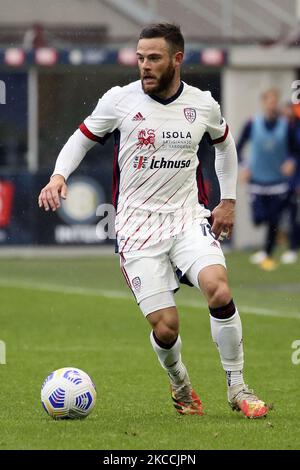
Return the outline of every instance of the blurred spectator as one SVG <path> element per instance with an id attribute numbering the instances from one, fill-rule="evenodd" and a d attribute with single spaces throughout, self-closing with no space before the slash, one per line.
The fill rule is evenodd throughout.
<path id="1" fill-rule="evenodd" d="M 285 117 L 280 115 L 279 102 L 279 93 L 277 89 L 269 89 L 261 95 L 262 112 L 254 116 L 243 128 L 237 147 L 240 163 L 242 159 L 242 151 L 245 144 L 250 141 L 251 148 L 249 161 L 242 166 L 241 175 L 242 180 L 249 183 L 251 201 L 252 217 L 255 225 L 265 224 L 267 229 L 263 250 L 259 251 L 249 258 L 252 263 L 259 264 L 261 268 L 267 271 L 274 270 L 277 266 L 272 256 L 274 251 L 279 224 L 289 188 L 287 175 L 288 167 L 288 123 Z M 290 171 L 293 171 L 293 165 L 290 163 Z"/>

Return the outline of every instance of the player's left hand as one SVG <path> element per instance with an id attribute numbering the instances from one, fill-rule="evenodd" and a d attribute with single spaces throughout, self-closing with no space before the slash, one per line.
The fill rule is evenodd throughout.
<path id="1" fill-rule="evenodd" d="M 235 200 L 231 199 L 224 199 L 216 206 L 212 212 L 213 221 L 212 230 L 217 239 L 222 240 L 225 238 L 230 238 L 233 230 L 235 214 Z"/>

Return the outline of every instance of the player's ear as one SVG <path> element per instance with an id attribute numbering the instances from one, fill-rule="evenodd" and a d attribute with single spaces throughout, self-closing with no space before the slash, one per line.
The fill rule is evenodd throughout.
<path id="1" fill-rule="evenodd" d="M 181 65 L 183 61 L 183 52 L 177 51 L 179 52 L 176 52 L 174 56 L 175 60 L 175 64 Z"/>

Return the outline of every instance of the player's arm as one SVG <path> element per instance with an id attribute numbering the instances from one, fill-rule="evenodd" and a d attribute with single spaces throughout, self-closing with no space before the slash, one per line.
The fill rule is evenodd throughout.
<path id="1" fill-rule="evenodd" d="M 230 237 L 233 229 L 235 214 L 236 188 L 237 182 L 237 170 L 238 166 L 237 161 L 237 154 L 234 140 L 229 130 L 227 137 L 223 142 L 215 145 L 216 150 L 215 165 L 216 173 L 219 181 L 221 196 L 221 200 L 218 206 L 212 212 L 214 222 L 212 228 L 213 233 L 219 238 L 221 234 L 228 238 Z"/>
<path id="2" fill-rule="evenodd" d="M 60 198 L 66 199 L 67 195 L 67 187 L 66 182 L 71 173 L 77 168 L 89 150 L 98 142 L 103 144 L 107 136 L 117 128 L 118 124 L 118 119 L 115 112 L 115 100 L 116 92 L 119 87 L 115 87 L 105 94 L 99 101 L 94 111 L 80 126 L 69 139 L 62 149 L 57 159 L 54 171 L 48 184 L 42 189 L 38 198 L 39 207 L 43 208 L 47 211 L 50 209 L 54 211 L 60 207 Z"/>
<path id="3" fill-rule="evenodd" d="M 57 159 L 54 171 L 49 182 L 41 191 L 38 200 L 39 207 L 44 208 L 47 212 L 50 208 L 53 211 L 60 207 L 60 198 L 66 199 L 67 195 L 67 187 L 66 182 L 68 177 L 78 166 L 87 153 L 95 144 L 95 142 L 89 139 L 78 129 L 74 132 L 62 149 Z"/>
<path id="4" fill-rule="evenodd" d="M 213 220 L 212 230 L 216 237 L 225 236 L 229 238 L 231 235 L 234 223 L 236 194 L 237 176 L 238 163 L 235 142 L 224 119 L 222 118 L 219 105 L 213 99 L 213 102 L 207 130 L 210 136 L 211 142 L 215 148 L 215 168 L 219 183 L 220 189 L 221 199 L 220 203 L 216 206 L 212 212 Z"/>

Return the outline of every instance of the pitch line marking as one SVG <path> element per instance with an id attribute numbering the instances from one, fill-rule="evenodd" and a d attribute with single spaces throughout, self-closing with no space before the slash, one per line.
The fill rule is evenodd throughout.
<path id="1" fill-rule="evenodd" d="M 0 287 L 11 287 L 32 290 L 75 295 L 80 295 L 101 297 L 115 299 L 131 300 L 134 301 L 133 296 L 128 293 L 113 290 L 89 288 L 85 287 L 65 286 L 47 283 L 42 283 L 18 280 L 8 280 L 0 279 Z M 291 318 L 300 320 L 300 313 L 294 312 L 283 313 L 272 309 L 260 308 L 244 305 L 239 305 L 238 307 L 239 311 L 248 314 L 284 318 Z M 176 303 L 179 307 L 198 308 L 207 308 L 206 302 L 196 301 L 188 301 L 180 300 Z"/>

